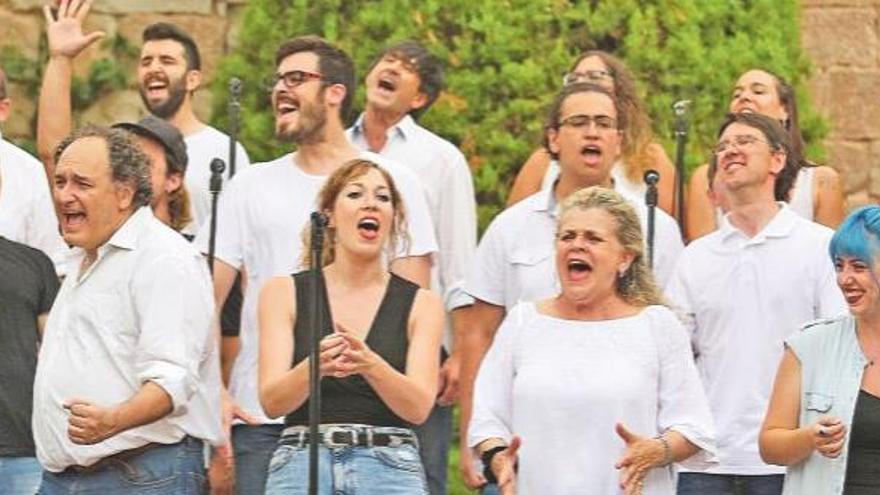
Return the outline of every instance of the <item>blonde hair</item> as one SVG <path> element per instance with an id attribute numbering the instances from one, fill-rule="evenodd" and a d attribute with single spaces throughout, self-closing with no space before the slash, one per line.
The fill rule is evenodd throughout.
<path id="1" fill-rule="evenodd" d="M 644 243 L 639 219 L 634 209 L 627 200 L 613 190 L 597 186 L 593 186 L 576 191 L 568 196 L 561 204 L 559 219 L 572 209 L 587 210 L 595 208 L 604 211 L 613 217 L 617 225 L 615 232 L 616 237 L 625 250 L 633 255 L 633 261 L 625 272 L 617 278 L 615 286 L 618 295 L 627 303 L 637 306 L 662 305 L 666 304 L 655 282 L 644 256 Z"/>
<path id="2" fill-rule="evenodd" d="M 339 195 L 347 184 L 373 170 L 377 170 L 383 177 L 388 184 L 393 212 L 393 220 L 386 245 L 389 260 L 393 258 L 393 251 L 399 240 L 403 240 L 405 249 L 408 250 L 409 238 L 406 228 L 405 209 L 401 195 L 389 173 L 377 164 L 371 161 L 363 159 L 354 159 L 349 161 L 330 175 L 317 197 L 317 210 L 325 214 L 333 211 L 335 203 Z M 328 225 L 324 227 L 324 239 L 321 258 L 322 266 L 326 266 L 334 262 L 336 251 L 336 229 Z M 304 270 L 310 268 L 312 260 L 311 245 L 311 224 L 307 224 L 303 229 L 301 236 L 303 244 L 302 255 L 299 263 Z"/>

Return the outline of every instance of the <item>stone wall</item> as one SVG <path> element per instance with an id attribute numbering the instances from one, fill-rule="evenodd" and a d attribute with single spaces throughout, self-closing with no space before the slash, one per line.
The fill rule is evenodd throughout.
<path id="1" fill-rule="evenodd" d="M 828 120 L 831 131 L 827 139 L 828 164 L 841 171 L 849 207 L 880 201 L 880 0 L 802 0 L 802 43 L 813 64 L 813 76 L 809 86 L 816 106 Z M 233 45 L 245 0 L 96 0 L 85 27 L 88 32 L 99 28 L 112 37 L 119 32 L 138 47 L 140 32 L 147 23 L 162 19 L 177 23 L 193 34 L 201 49 L 207 83 L 211 79 L 216 61 Z M 14 44 L 25 56 L 36 57 L 44 23 L 41 7 L 48 0 L 0 0 L 0 44 Z M 144 110 L 133 86 L 125 91 L 115 92 L 99 99 L 83 114 L 83 120 L 99 123 L 138 118 Z M 26 88 L 13 84 L 11 90 L 16 108 L 13 118 L 4 125 L 4 134 L 14 137 L 30 137 L 35 103 L 24 95 Z M 108 55 L 102 49 L 92 47 L 80 56 L 76 66 L 80 74 L 84 74 L 92 62 Z M 196 112 L 206 120 L 210 111 L 210 91 L 204 90 L 197 93 Z"/>
<path id="2" fill-rule="evenodd" d="M 814 104 L 828 120 L 831 129 L 826 143 L 829 164 L 841 172 L 849 207 L 880 202 L 880 0 L 803 0 L 802 5 L 802 45 L 812 61 L 813 74 L 810 86 Z"/>
<path id="3" fill-rule="evenodd" d="M 85 23 L 84 32 L 104 31 L 110 39 L 118 34 L 124 36 L 133 46 L 140 47 L 141 32 L 146 25 L 161 20 L 172 22 L 181 26 L 193 36 L 200 49 L 205 77 L 204 87 L 209 86 L 218 60 L 233 45 L 245 0 L 94 0 L 92 9 Z M 50 0 L 0 0 L 0 46 L 13 45 L 23 56 L 36 59 L 41 37 L 45 37 L 45 21 L 41 7 Z M 135 120 L 145 113 L 136 89 L 135 67 L 132 62 L 130 87 L 123 91 L 113 92 L 99 98 L 82 115 L 82 121 L 101 124 L 124 120 Z M 32 123 L 36 107 L 34 99 L 27 96 L 28 88 L 12 82 L 10 91 L 13 102 L 13 117 L 3 125 L 3 135 L 16 138 L 32 137 Z M 77 74 L 85 75 L 93 62 L 110 55 L 98 42 L 79 55 L 75 65 Z M 210 117 L 211 99 L 210 90 L 200 90 L 195 101 L 195 112 L 206 121 Z"/>

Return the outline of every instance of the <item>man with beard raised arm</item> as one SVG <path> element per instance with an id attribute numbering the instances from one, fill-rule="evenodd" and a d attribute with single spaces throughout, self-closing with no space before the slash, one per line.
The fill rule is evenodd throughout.
<path id="1" fill-rule="evenodd" d="M 137 70 L 137 79 L 141 98 L 149 113 L 168 122 L 178 129 L 184 137 L 188 156 L 188 165 L 185 183 L 190 197 L 192 222 L 182 230 L 185 234 L 194 235 L 210 213 L 211 196 L 209 191 L 210 163 L 213 158 L 228 159 L 228 136 L 198 119 L 193 110 L 193 99 L 202 82 L 201 58 L 196 43 L 189 34 L 173 24 L 160 22 L 144 28 L 143 43 Z M 57 14 L 53 14 L 47 6 L 44 10 L 48 22 L 59 40 L 58 49 L 52 51 L 43 79 L 40 106 L 53 109 L 40 124 L 38 134 L 38 152 L 47 168 L 47 176 L 52 176 L 52 155 L 58 143 L 72 130 L 70 92 L 74 57 L 84 49 L 105 36 L 104 32 L 82 33 L 82 24 L 92 4 L 92 0 L 61 0 Z M 239 169 L 249 164 L 249 159 L 244 149 L 238 143 L 236 159 Z"/>
<path id="2" fill-rule="evenodd" d="M 374 153 L 359 152 L 345 136 L 344 119 L 350 108 L 356 86 L 353 62 L 345 52 L 318 37 L 304 36 L 283 43 L 276 52 L 276 66 L 272 81 L 272 102 L 278 139 L 296 145 L 297 150 L 272 161 L 242 170 L 229 184 L 220 200 L 214 269 L 214 288 L 218 306 L 225 301 L 237 272 L 244 269 L 246 278 L 242 317 L 241 350 L 232 368 L 229 390 L 245 411 L 259 420 L 257 425 L 236 424 L 232 430 L 237 492 L 243 494 L 263 493 L 270 458 L 283 427 L 281 420 L 269 420 L 259 403 L 257 374 L 258 352 L 257 301 L 262 284 L 272 276 L 299 271 L 302 248 L 301 234 L 316 206 L 316 197 L 331 173 L 352 159 L 361 158 L 377 163 L 389 172 L 401 194 L 407 213 L 407 229 L 411 242 L 389 256 L 391 271 L 426 288 L 430 285 L 431 255 L 438 249 L 424 192 L 417 177 L 409 170 Z M 195 242 L 205 252 L 208 244 L 209 229 L 204 225 Z"/>

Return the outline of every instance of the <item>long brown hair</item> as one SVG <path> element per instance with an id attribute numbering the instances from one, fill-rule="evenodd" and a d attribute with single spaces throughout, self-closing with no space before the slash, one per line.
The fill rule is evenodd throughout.
<path id="1" fill-rule="evenodd" d="M 622 127 L 622 149 L 621 157 L 625 166 L 626 176 L 635 183 L 641 183 L 644 172 L 649 169 L 654 168 L 657 157 L 653 151 L 654 136 L 651 127 L 651 120 L 646 111 L 645 106 L 637 92 L 635 81 L 632 73 L 621 60 L 606 52 L 599 50 L 592 50 L 582 53 L 572 65 L 570 71 L 574 70 L 580 62 L 587 58 L 598 57 L 608 69 L 614 82 L 614 92 L 619 108 L 619 119 L 625 123 Z"/>
<path id="2" fill-rule="evenodd" d="M 393 251 L 401 240 L 405 249 L 408 249 L 409 237 L 406 228 L 406 219 L 405 208 L 399 191 L 389 173 L 384 169 L 374 162 L 364 159 L 354 159 L 347 162 L 341 167 L 332 173 L 318 195 L 317 200 L 317 210 L 326 214 L 332 212 L 338 196 L 347 184 L 373 170 L 377 170 L 383 177 L 388 184 L 393 212 L 393 222 L 390 229 L 387 245 L 389 261 L 395 256 Z M 334 262 L 336 251 L 336 229 L 328 225 L 324 227 L 325 240 L 322 247 L 322 266 L 326 266 Z M 309 269 L 312 260 L 310 247 L 311 243 L 311 225 L 307 224 L 302 230 L 303 249 L 300 263 L 303 269 Z"/>

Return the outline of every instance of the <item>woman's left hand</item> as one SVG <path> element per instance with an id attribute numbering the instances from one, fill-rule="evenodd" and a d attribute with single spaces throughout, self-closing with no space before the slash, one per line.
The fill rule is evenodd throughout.
<path id="1" fill-rule="evenodd" d="M 337 356 L 334 361 L 336 370 L 333 376 L 337 378 L 342 378 L 353 375 L 360 374 L 365 374 L 379 362 L 380 358 L 368 347 L 364 341 L 352 334 L 350 330 L 337 323 L 336 328 L 338 333 L 345 341 L 347 345 L 344 351 Z"/>
<path id="2" fill-rule="evenodd" d="M 621 471 L 620 478 L 620 485 L 626 495 L 639 495 L 642 491 L 643 481 L 649 470 L 655 467 L 660 466 L 665 458 L 665 448 L 661 441 L 653 438 L 643 437 L 631 432 L 623 425 L 618 423 L 615 429 L 617 433 L 626 443 L 626 450 L 614 466 Z"/>

